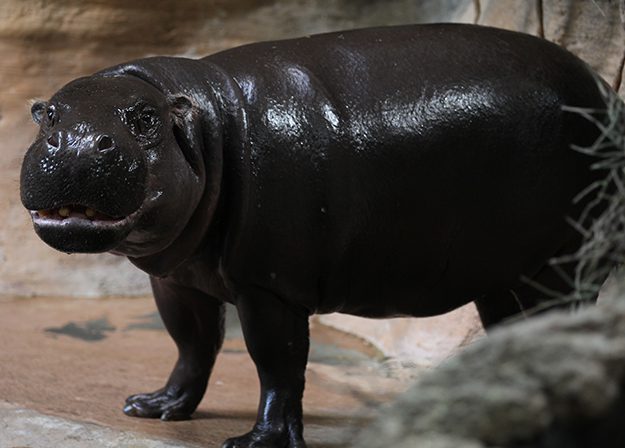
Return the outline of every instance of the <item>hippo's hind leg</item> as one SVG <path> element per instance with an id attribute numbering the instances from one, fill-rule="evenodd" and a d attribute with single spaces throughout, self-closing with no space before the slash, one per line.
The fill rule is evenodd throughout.
<path id="1" fill-rule="evenodd" d="M 515 291 L 510 289 L 487 294 L 474 301 L 478 311 L 483 327 L 487 330 L 508 319 L 521 314 L 524 310 Z"/>
<path id="2" fill-rule="evenodd" d="M 223 342 L 224 328 L 224 307 L 223 303 L 197 290 L 186 288 L 166 279 L 151 278 L 153 293 L 164 324 L 178 347 L 179 357 L 165 386 L 155 392 L 133 395 L 127 398 L 124 411 L 127 415 L 168 420 L 188 419 L 195 410 L 204 395 L 215 360 Z"/>
<path id="3" fill-rule="evenodd" d="M 570 294 L 576 289 L 573 282 L 577 265 L 574 261 L 555 266 L 547 262 L 531 279 L 523 279 L 518 285 L 513 288 L 488 294 L 474 301 L 485 329 L 489 329 L 502 322 L 514 318 L 527 317 L 556 309 L 572 309 L 579 306 L 596 302 L 598 293 L 590 295 L 581 300 L 570 300 Z M 603 282 L 605 278 L 596 280 Z"/>

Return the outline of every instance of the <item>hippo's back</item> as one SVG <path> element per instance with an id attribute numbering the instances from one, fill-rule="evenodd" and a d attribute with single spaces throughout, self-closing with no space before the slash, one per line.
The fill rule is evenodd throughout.
<path id="1" fill-rule="evenodd" d="M 424 315 L 445 311 L 495 289 L 512 288 L 523 274 L 530 276 L 577 236 L 564 218 L 580 213 L 572 206 L 572 198 L 601 174 L 590 170 L 590 158 L 572 150 L 570 145 L 589 146 L 597 136 L 597 130 L 580 116 L 562 110 L 562 106 L 604 107 L 594 78 L 584 63 L 554 44 L 519 33 L 467 25 L 426 25 L 359 30 L 285 41 L 254 44 L 227 51 L 205 58 L 227 72 L 240 86 L 249 125 L 249 192 L 236 247 L 242 252 L 235 258 L 246 261 L 234 270 L 298 299 L 315 311 L 339 311 L 369 315 L 411 314 Z"/>
<path id="2" fill-rule="evenodd" d="M 203 58 L 222 67 L 246 88 L 252 83 L 266 90 L 267 94 L 282 89 L 285 83 L 300 83 L 301 89 L 311 82 L 322 87 L 337 107 L 343 107 L 342 112 L 349 113 L 349 106 L 367 109 L 383 100 L 388 104 L 401 97 L 402 92 L 410 94 L 410 104 L 414 103 L 413 92 L 421 92 L 426 95 L 433 90 L 444 90 L 454 87 L 458 90 L 488 84 L 495 89 L 498 81 L 527 83 L 536 82 L 570 96 L 569 101 L 586 100 L 583 89 L 594 85 L 584 63 L 557 45 L 530 35 L 494 28 L 461 24 L 431 24 L 372 28 L 323 34 L 289 40 L 254 43 L 225 51 Z M 582 77 L 591 85 L 579 86 Z"/>

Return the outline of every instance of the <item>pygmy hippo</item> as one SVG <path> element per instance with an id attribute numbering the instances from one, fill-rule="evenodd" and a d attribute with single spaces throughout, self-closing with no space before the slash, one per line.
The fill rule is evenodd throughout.
<path id="1" fill-rule="evenodd" d="M 180 355 L 164 388 L 127 398 L 125 414 L 167 420 L 189 418 L 203 396 L 223 337 L 224 301 L 236 305 L 249 352 L 257 368 L 261 386 L 257 422 L 249 433 L 225 441 L 224 447 L 303 447 L 302 400 L 309 343 L 308 319 L 312 314 L 339 312 L 368 317 L 433 316 L 475 301 L 485 327 L 552 300 L 551 292 L 565 295 L 573 289 L 565 274 L 575 272 L 575 262 L 553 269 L 549 259 L 576 251 L 583 238 L 568 221 L 579 219 L 594 195 L 577 196 L 606 173 L 593 167 L 594 157 L 570 148 L 590 146 L 600 135 L 593 123 L 562 106 L 605 109 L 597 78 L 583 62 L 552 43 L 524 34 L 478 26 L 445 24 L 364 29 L 247 45 L 199 59 L 156 57 L 128 62 L 70 82 L 47 101 L 33 104 L 32 115 L 41 130 L 23 160 L 20 195 L 42 240 L 61 252 L 108 252 L 123 255 L 149 275 L 158 309 Z M 592 220 L 600 208 L 594 207 L 586 217 Z"/>

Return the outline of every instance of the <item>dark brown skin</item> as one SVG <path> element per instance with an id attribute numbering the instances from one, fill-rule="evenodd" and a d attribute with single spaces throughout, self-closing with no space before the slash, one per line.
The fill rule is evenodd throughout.
<path id="1" fill-rule="evenodd" d="M 179 358 L 164 389 L 127 398 L 124 413 L 167 420 L 188 418 L 201 400 L 223 338 L 223 302 L 234 303 L 239 313 L 247 345 L 262 383 L 257 422 L 250 433 L 226 441 L 224 447 L 303 447 L 302 398 L 309 342 L 308 317 L 315 313 L 340 312 L 371 317 L 432 316 L 475 301 L 486 328 L 553 298 L 522 279 L 527 278 L 563 295 L 573 287 L 547 263 L 550 258 L 574 252 L 582 239 L 565 218 L 577 218 L 592 196 L 573 204 L 574 196 L 606 173 L 590 169 L 593 159 L 571 149 L 571 145 L 588 146 L 599 136 L 596 128 L 577 114 L 563 111 L 562 106 L 605 108 L 593 74 L 580 60 L 551 43 L 518 33 L 465 25 L 435 25 L 369 29 L 239 47 L 198 60 L 158 57 L 123 64 L 68 84 L 47 102 L 33 105 L 33 115 L 42 130 L 23 160 L 21 199 L 32 215 L 36 232 L 52 247 L 67 252 L 111 252 L 125 256 L 151 276 L 155 299 L 167 328 L 179 347 Z M 572 275 L 575 265 L 564 265 L 564 274 Z"/>

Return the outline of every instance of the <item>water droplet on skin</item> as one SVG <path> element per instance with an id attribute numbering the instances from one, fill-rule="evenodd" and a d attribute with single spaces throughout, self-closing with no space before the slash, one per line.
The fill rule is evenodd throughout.
<path id="1" fill-rule="evenodd" d="M 138 165 L 137 161 L 133 161 L 128 168 L 128 172 L 132 172 L 136 170 L 137 169 L 139 165 Z"/>

